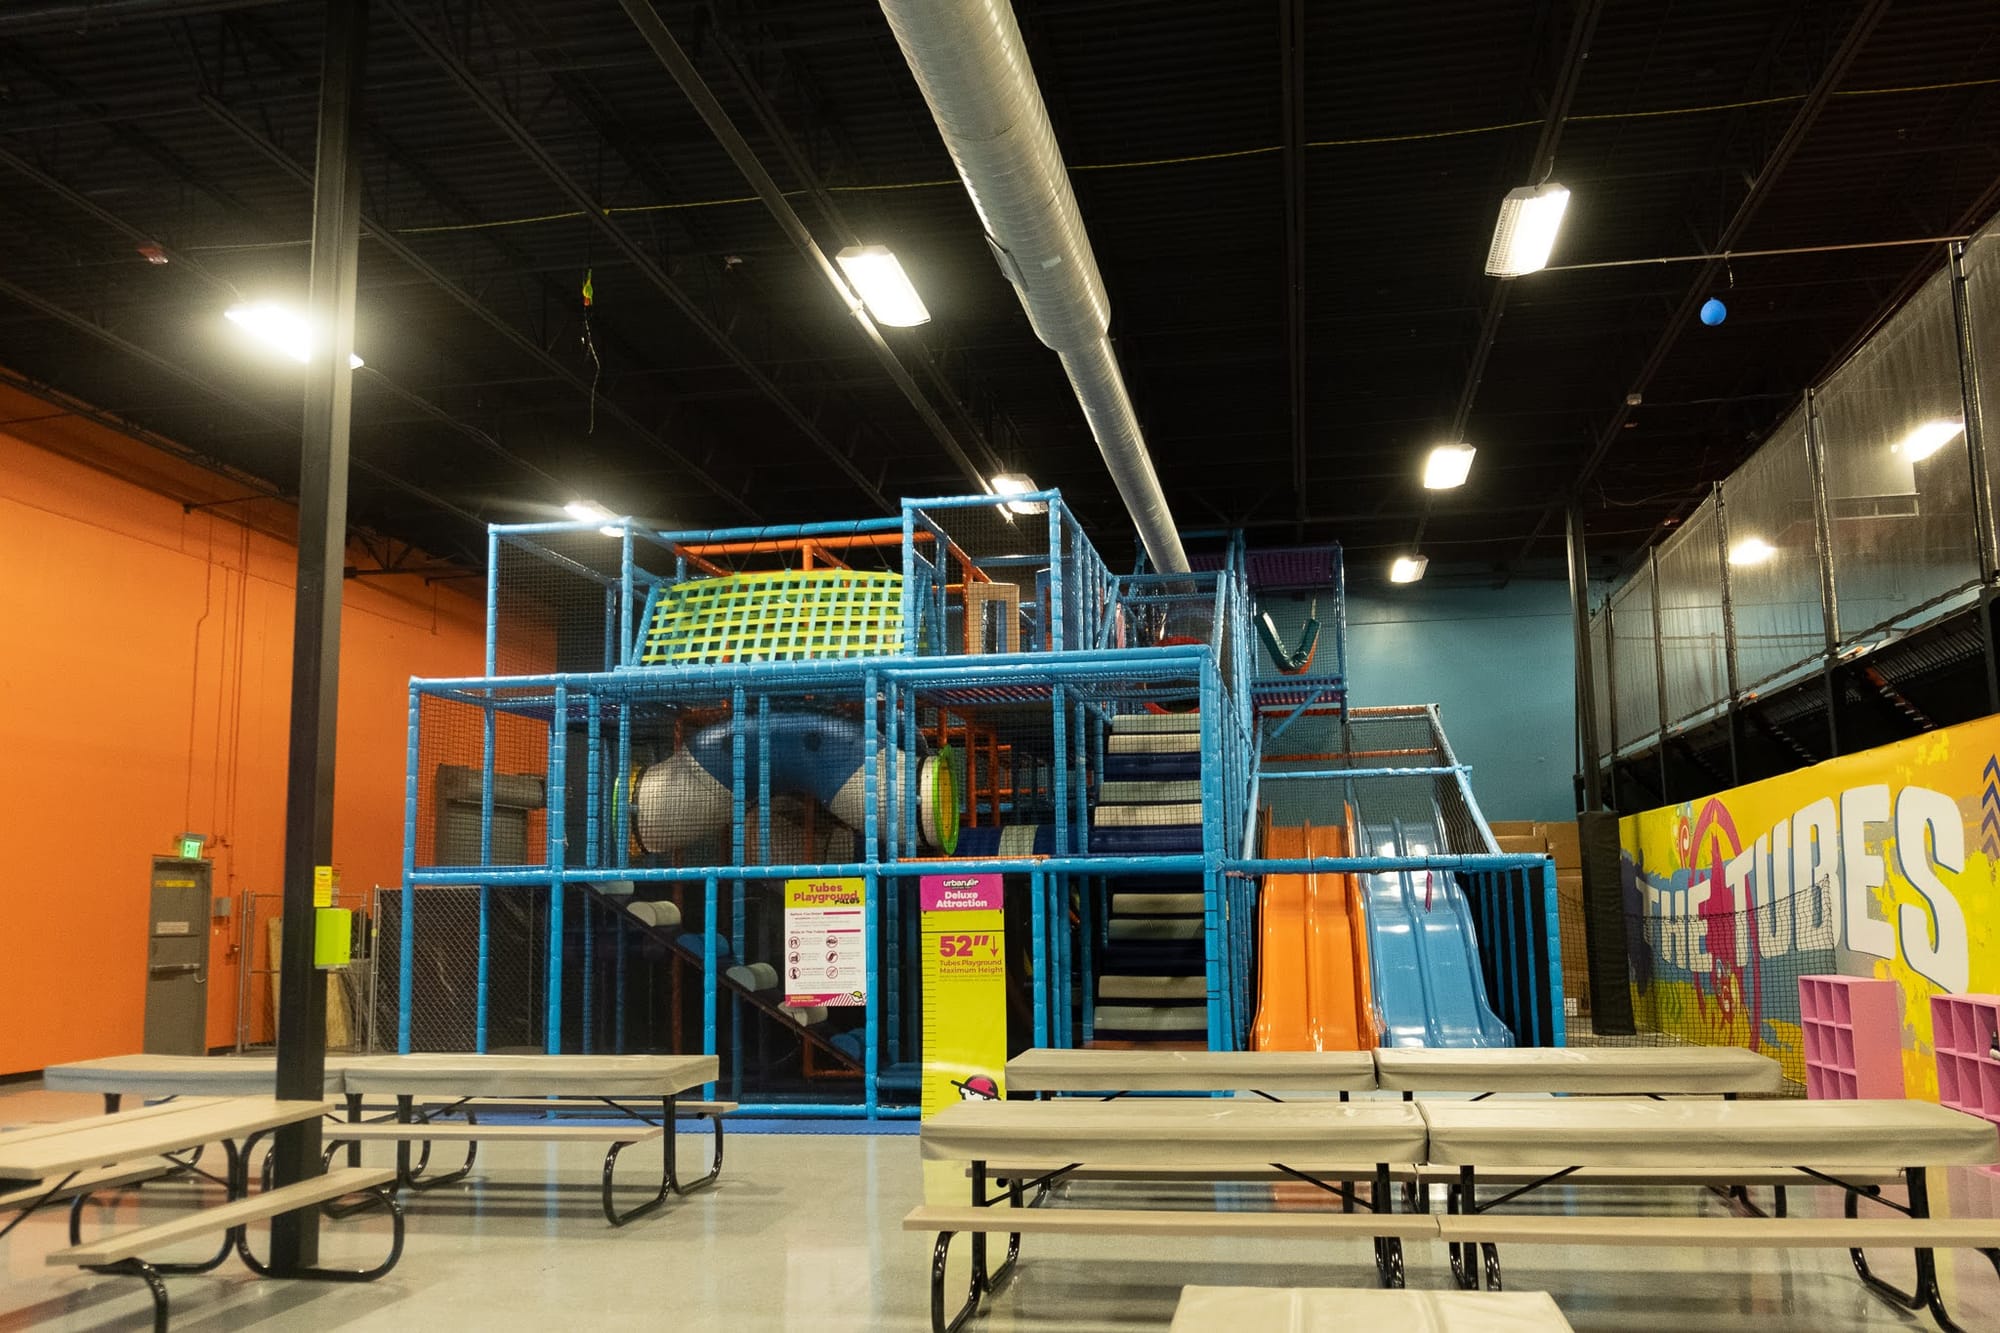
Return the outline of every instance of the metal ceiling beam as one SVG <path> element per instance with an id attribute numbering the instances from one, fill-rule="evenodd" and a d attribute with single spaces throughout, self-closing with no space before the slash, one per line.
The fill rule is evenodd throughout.
<path id="1" fill-rule="evenodd" d="M 1584 0 L 1577 9 L 1539 133 L 1526 182 L 1539 185 L 1551 175 L 1564 128 L 1605 0 Z M 1515 280 L 1494 278 L 1466 374 L 1444 442 L 1464 442 L 1473 408 Z M 1433 492 L 1425 491 L 1423 507 L 1411 548 L 1420 548 L 1435 499 Z"/>
<path id="2" fill-rule="evenodd" d="M 0 35 L 30 35 L 44 33 L 84 34 L 137 21 L 183 18 L 267 5 L 274 0 L 74 0 L 70 3 L 56 3 L 16 7 L 0 12 Z"/>
<path id="3" fill-rule="evenodd" d="M 55 409 L 54 417 L 71 416 L 87 421 L 115 434 L 129 437 L 250 491 L 252 495 L 236 499 L 263 498 L 287 503 L 291 500 L 282 489 L 266 478 L 183 442 L 164 435 L 116 413 L 78 399 L 60 388 L 0 367 L 0 385 L 48 403 Z M 217 503 L 211 500 L 169 495 L 188 508 Z"/>
<path id="4" fill-rule="evenodd" d="M 785 164 L 825 221 L 846 244 L 861 244 L 869 240 L 853 225 L 798 143 L 764 86 L 752 73 L 743 54 L 723 32 L 711 28 L 707 44 L 721 62 Z M 932 347 L 933 336 L 929 328 L 908 331 L 921 369 L 956 420 L 957 427 L 973 442 L 990 473 L 999 473 L 1009 468 L 939 363 L 939 355 L 953 349 Z M 843 135 L 815 105 L 812 109 L 815 129 L 835 140 L 857 168 L 865 165 Z M 1018 450 L 1021 440 L 1021 430 L 1003 412 L 999 418 Z M 792 70 L 793 83 L 801 82 L 799 74 Z"/>
<path id="5" fill-rule="evenodd" d="M 99 119 L 114 140 L 131 151 L 154 162 L 177 179 L 243 219 L 267 236 L 273 232 L 268 220 L 227 189 L 204 178 L 181 157 L 152 136 L 120 120 L 73 81 L 60 74 L 16 43 L 0 43 L 0 59 L 14 64 L 47 89 L 75 101 Z"/>
<path id="6" fill-rule="evenodd" d="M 0 147 L 0 164 L 24 177 L 105 226 L 138 243 L 158 245 L 173 271 L 185 273 L 234 298 L 241 295 L 235 284 L 192 257 L 159 243 L 155 234 L 116 215 L 45 170 Z M 498 458 L 528 472 L 557 490 L 561 484 L 555 477 L 530 460 L 509 450 L 489 433 L 457 417 L 416 390 L 403 386 L 375 367 L 367 367 L 364 381 L 398 397 L 429 418 L 468 438 Z"/>
<path id="7" fill-rule="evenodd" d="M 1788 164 L 1796 154 L 1890 5 L 1892 0 L 1867 0 L 1759 171 L 1736 210 L 1710 249 L 1718 253 L 1732 249 L 1753 221 Z M 1706 261 L 1663 327 L 1652 349 L 1594 442 L 1571 485 L 1549 500 L 1514 560 L 1525 560 L 1552 518 L 1581 496 L 1617 439 L 1632 411 L 1632 398 L 1643 396 L 1727 263 L 1719 258 Z"/>
<path id="8" fill-rule="evenodd" d="M 0 164 L 33 182 L 72 207 L 138 244 L 157 245 L 167 261 L 179 271 L 188 273 L 209 284 L 234 296 L 238 294 L 234 285 L 191 258 L 162 244 L 156 235 L 128 222 L 35 164 L 4 148 L 0 148 Z"/>
<path id="9" fill-rule="evenodd" d="M 1307 520 L 1308 488 L 1306 405 L 1305 218 L 1305 0 L 1280 0 L 1278 8 L 1281 79 L 1281 129 L 1285 247 L 1287 399 L 1295 517 L 1302 523 Z"/>
<path id="10" fill-rule="evenodd" d="M 1605 0 L 1584 0 L 1575 15 L 1550 101 L 1545 112 L 1527 179 L 1528 184 L 1540 184 L 1553 173 L 1554 162 Z M 1455 442 L 1463 438 L 1514 280 L 1495 278 L 1473 356 L 1458 399 L 1447 438 Z"/>
<path id="11" fill-rule="evenodd" d="M 426 165 L 364 111 L 361 123 L 363 138 L 417 184 L 434 203 L 462 222 L 478 221 L 472 209 Z M 491 433 L 440 408 L 436 403 L 379 375 L 373 381 L 408 401 L 421 412 L 496 454 L 529 470 L 550 486 L 552 494 L 561 492 L 566 484 L 536 464 L 506 449 Z M 310 88 L 318 77 L 302 59 L 254 15 L 234 14 L 221 21 L 227 29 L 277 63 L 285 72 Z M 513 274 L 533 273 L 546 301 L 573 301 L 572 289 L 553 280 L 552 269 L 537 264 L 502 232 L 485 228 L 469 234 L 494 249 Z M 643 355 L 621 336 L 608 329 L 603 342 L 638 363 Z M 412 268 L 410 282 L 438 286 L 439 273 Z M 204 69 L 197 71 L 204 84 L 203 96 L 219 103 L 219 95 Z M 580 374 L 568 382 L 582 393 L 592 392 Z M 276 151 L 261 141 L 254 145 L 269 158 Z M 250 133 L 239 117 L 230 127 L 240 133 Z M 678 394 L 676 404 L 694 401 L 693 395 Z M 531 345 L 546 350 L 540 342 Z"/>
<path id="12" fill-rule="evenodd" d="M 1308 511 L 1307 476 L 1305 292 L 1305 11 L 1305 0 L 1278 0 L 1282 102 L 1281 126 L 1285 228 L 1285 275 L 1287 307 L 1285 334 L 1292 477 L 1295 515 L 1303 523 Z"/>
<path id="13" fill-rule="evenodd" d="M 647 0 L 619 0 L 622 7 L 650 49 L 693 106 L 802 257 L 820 271 L 833 293 L 848 303 L 851 316 L 878 362 L 933 436 L 974 486 L 983 492 L 991 488 L 986 474 L 974 463 L 894 351 L 866 309 L 847 284 L 693 64 Z"/>
<path id="14" fill-rule="evenodd" d="M 258 403 L 214 384 L 197 372 L 133 342 L 63 306 L 0 277 L 0 295 L 30 307 L 117 352 L 181 382 L 288 437 L 298 430 L 298 422 L 282 417 Z M 357 456 L 352 466 L 444 513 L 465 520 L 483 533 L 487 519 Z M 462 546 L 457 553 L 479 565 L 483 557 Z"/>
<path id="15" fill-rule="evenodd" d="M 510 139 L 633 266 L 662 295 L 755 386 L 863 495 L 886 511 L 897 507 L 812 420 L 763 372 L 667 273 L 654 258 L 607 215 L 603 205 L 552 156 L 536 137 L 488 90 L 476 74 L 398 0 L 386 0 L 383 6 L 418 46 L 505 136 Z"/>
<path id="16" fill-rule="evenodd" d="M 499 334 L 519 352 L 580 393 L 596 393 L 598 409 L 673 462 L 707 490 L 753 522 L 762 521 L 762 515 L 742 498 L 740 487 L 721 480 L 639 420 L 632 412 L 592 388 L 589 381 L 420 255 L 390 229 L 364 212 L 361 221 L 370 240 L 419 274 Z M 203 93 L 198 98 L 211 115 L 300 184 L 310 186 L 310 171 L 263 135 L 227 105 Z"/>

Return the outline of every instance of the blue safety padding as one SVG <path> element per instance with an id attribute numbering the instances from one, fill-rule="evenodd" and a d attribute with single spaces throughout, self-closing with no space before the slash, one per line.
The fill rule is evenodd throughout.
<path id="1" fill-rule="evenodd" d="M 1106 754 L 1104 762 L 1105 779 L 1111 781 L 1151 781 L 1198 780 L 1201 776 L 1201 757 L 1198 751 L 1180 752 Z"/>
<path id="2" fill-rule="evenodd" d="M 1200 853 L 1203 849 L 1203 831 L 1200 825 L 1173 825 L 1125 828 L 1121 827 L 1092 827 L 1090 851 L 1095 854 L 1161 855 L 1179 853 Z"/>
<path id="3" fill-rule="evenodd" d="M 960 830 L 956 856 L 963 858 L 991 857 L 999 855 L 1003 829 L 988 825 Z M 1027 854 L 1042 855 L 1054 855 L 1054 829 L 1052 825 L 1036 825 L 1034 829 L 1032 846 Z"/>

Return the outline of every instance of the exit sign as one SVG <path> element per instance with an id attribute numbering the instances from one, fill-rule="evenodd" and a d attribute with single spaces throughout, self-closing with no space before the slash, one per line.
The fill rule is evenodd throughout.
<path id="1" fill-rule="evenodd" d="M 198 860 L 202 858 L 207 835 L 185 833 L 178 838 L 178 854 L 181 859 Z"/>

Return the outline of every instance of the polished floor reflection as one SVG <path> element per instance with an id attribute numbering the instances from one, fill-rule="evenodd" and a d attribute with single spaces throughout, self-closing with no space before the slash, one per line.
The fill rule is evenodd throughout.
<path id="1" fill-rule="evenodd" d="M 929 1237 L 902 1233 L 899 1220 L 925 1190 L 915 1139 L 906 1136 L 736 1135 L 719 1185 L 622 1230 L 607 1228 L 597 1207 L 601 1152 L 588 1145 L 500 1145 L 481 1149 L 479 1169 L 463 1184 L 409 1200 L 409 1241 L 401 1267 L 378 1284 L 350 1287 L 259 1281 L 233 1263 L 210 1276 L 169 1278 L 175 1329 L 513 1329 L 920 1330 L 928 1327 Z M 1843 1252 L 1510 1247 L 1505 1253 L 1509 1286 L 1550 1290 L 1577 1330 L 1878 1330 L 1930 1328 L 1929 1320 L 1893 1312 L 1861 1287 Z M 1368 1248 L 1167 1239 L 1029 1238 L 1019 1277 L 974 1324 L 975 1333 L 1165 1328 L 1182 1284 L 1355 1285 L 1373 1281 Z M 0 1332 L 147 1328 L 151 1303 L 137 1280 L 46 1268 L 42 1257 L 62 1244 L 63 1210 L 41 1213 L 0 1243 Z M 1977 1254 L 1944 1258 L 1947 1299 L 1967 1329 L 2000 1329 L 2000 1278 Z M 0 1125 L 95 1113 L 96 1100 L 17 1088 L 0 1091 Z M 1216 1203 L 1210 1192 L 1088 1184 L 1073 1189 L 1067 1203 L 1173 1207 Z M 2000 1216 L 2000 1176 L 1951 1172 L 1940 1211 Z M 96 1228 L 169 1214 L 180 1184 L 154 1185 L 93 1212 Z M 1687 1211 L 1721 1206 L 1689 1191 L 1592 1190 L 1592 1206 Z M 328 1261 L 379 1255 L 381 1220 L 363 1218 L 326 1228 Z M 1444 1286 L 1449 1279 L 1441 1246 L 1418 1247 L 1408 1255 L 1412 1286 Z M 1270 1207 L 1270 1187 L 1230 1187 L 1226 1206 Z M 1882 1252 L 1877 1271 L 1907 1286 L 1909 1258 Z M 635 1191 L 650 1159 L 645 1147 L 630 1150 Z M 1317 1206 L 1303 1187 L 1286 1186 L 1284 1206 Z M 1837 1198 L 1797 1196 L 1794 1211 L 1837 1205 Z M 689 1136 L 687 1153 L 705 1153 L 707 1141 Z"/>

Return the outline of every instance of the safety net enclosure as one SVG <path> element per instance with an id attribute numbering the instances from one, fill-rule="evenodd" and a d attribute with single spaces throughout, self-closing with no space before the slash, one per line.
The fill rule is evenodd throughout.
<path id="1" fill-rule="evenodd" d="M 1053 491 L 908 500 L 895 517 L 751 529 L 659 533 L 629 521 L 497 526 L 490 530 L 486 674 L 411 682 L 404 884 L 383 893 L 373 1021 L 375 1045 L 392 1049 L 714 1052 L 733 1098 L 784 1113 L 882 1116 L 912 1111 L 923 1044 L 918 885 L 926 874 L 1003 876 L 1012 1025 L 1022 1045 L 1130 1041 L 1238 1049 L 1252 1042 L 1259 1004 L 1260 896 L 1287 875 L 1375 876 L 1400 903 L 1419 881 L 1497 905 L 1483 955 L 1468 913 L 1456 965 L 1496 998 L 1484 1035 L 1494 1041 L 1561 1042 L 1560 1023 L 1507 986 L 1547 984 L 1539 860 L 1496 856 L 1479 820 L 1445 814 L 1470 797 L 1446 753 L 1406 811 L 1358 771 L 1316 787 L 1268 758 L 1279 735 L 1370 727 L 1347 708 L 1338 548 L 1273 561 L 1230 537 L 1185 573 L 1113 572 Z M 1259 840 L 1279 784 L 1361 822 L 1336 848 Z M 793 915 L 812 892 L 859 922 L 859 958 L 803 959 Z M 1288 602 L 1296 585 L 1314 622 L 1303 642 Z M 1384 960 L 1382 995 L 1400 995 L 1402 960 Z"/>

